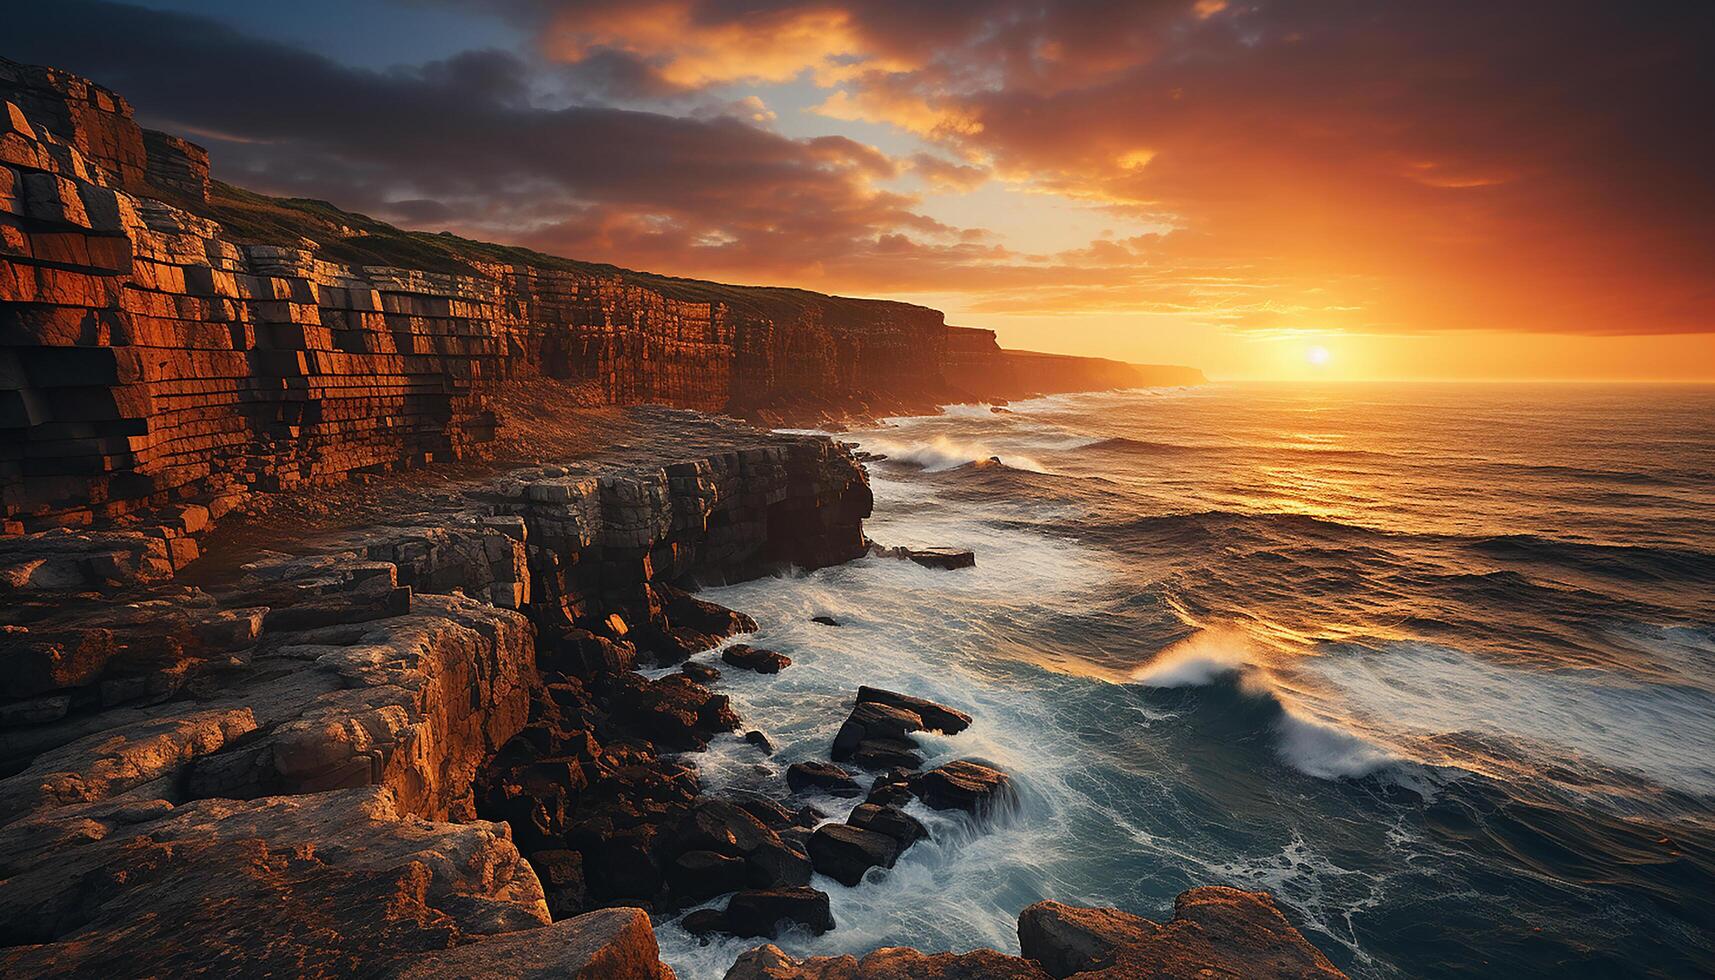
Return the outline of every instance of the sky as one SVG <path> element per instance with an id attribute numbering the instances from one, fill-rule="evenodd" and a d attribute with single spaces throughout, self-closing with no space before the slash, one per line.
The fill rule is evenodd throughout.
<path id="1" fill-rule="evenodd" d="M 268 193 L 321 198 L 389 221 L 662 273 L 901 299 L 944 309 L 950 323 L 996 329 L 1004 346 L 1199 366 L 1214 378 L 1715 380 L 1715 2 L 1243 0 L 300 0 L 291 4 L 163 0 L 136 6 L 75 0 L 26 0 L 10 6 L 0 55 L 81 72 L 127 96 L 143 122 L 205 143 L 218 178 Z"/>

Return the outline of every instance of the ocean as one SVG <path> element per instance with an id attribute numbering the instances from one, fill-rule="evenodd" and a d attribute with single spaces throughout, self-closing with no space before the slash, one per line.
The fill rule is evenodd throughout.
<path id="1" fill-rule="evenodd" d="M 880 945 L 1017 951 L 1016 914 L 1044 897 L 1165 918 L 1178 891 L 1207 883 L 1269 890 L 1310 940 L 1355 977 L 1708 975 L 1715 972 L 1715 388 L 1690 386 L 1213 384 L 1205 387 L 1053 396 L 1006 407 L 966 406 L 838 436 L 887 459 L 868 464 L 878 502 L 866 530 L 879 544 L 972 548 L 976 568 L 942 572 L 887 558 L 710 589 L 709 598 L 755 616 L 761 633 L 746 640 L 785 652 L 795 664 L 772 678 L 729 669 L 717 687 L 780 748 L 771 759 L 733 737 L 694 757 L 708 787 L 783 790 L 785 766 L 825 757 L 859 683 L 943 700 L 977 718 L 965 734 L 924 738 L 932 762 L 975 757 L 1014 774 L 1019 804 L 984 824 L 912 807 L 936 835 L 855 889 L 823 879 L 839 927 L 820 937 L 791 933 L 776 942 L 795 954 L 861 953 Z M 718 977 L 750 940 L 697 941 L 670 922 L 658 929 L 665 956 L 686 978 Z M 855 801 L 816 800 L 836 817 Z"/>

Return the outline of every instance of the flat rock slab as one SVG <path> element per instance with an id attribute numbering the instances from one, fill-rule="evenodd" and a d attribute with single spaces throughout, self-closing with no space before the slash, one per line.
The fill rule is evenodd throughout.
<path id="1" fill-rule="evenodd" d="M 816 789 L 838 797 L 854 797 L 862 795 L 862 790 L 850 772 L 839 766 L 831 763 L 810 761 L 795 763 L 789 766 L 786 775 L 789 787 L 795 792 Z"/>
<path id="2" fill-rule="evenodd" d="M 218 975 L 360 975 L 383 971 L 398 957 L 438 949 L 478 936 L 548 925 L 549 915 L 538 879 L 511 842 L 504 825 L 438 823 L 404 816 L 386 789 L 375 787 L 252 801 L 202 800 L 175 807 L 163 801 L 106 801 L 13 822 L 0 830 L 0 864 L 10 872 L 0 884 L 0 945 L 0 975 L 178 975 L 199 970 Z"/>
<path id="3" fill-rule="evenodd" d="M 658 946 L 647 914 L 636 908 L 614 908 L 587 913 L 540 928 L 502 934 L 443 951 L 426 954 L 406 962 L 390 974 L 396 980 L 577 980 L 674 980 L 674 972 L 660 962 Z"/>

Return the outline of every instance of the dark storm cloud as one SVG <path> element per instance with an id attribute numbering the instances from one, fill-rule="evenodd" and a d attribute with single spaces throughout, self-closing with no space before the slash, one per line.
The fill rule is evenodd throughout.
<path id="1" fill-rule="evenodd" d="M 740 247 L 751 236 L 797 238 L 801 256 L 845 249 L 851 240 L 902 227 L 935 228 L 909 210 L 909 199 L 873 189 L 869 180 L 894 174 L 894 164 L 869 146 L 839 137 L 795 141 L 728 116 L 688 117 L 587 105 L 542 108 L 531 105 L 531 66 L 516 54 L 479 50 L 429 64 L 379 71 L 347 67 L 315 54 L 248 36 L 205 19 L 111 4 L 69 2 L 31 5 L 10 14 L 4 54 L 17 60 L 52 64 L 87 75 L 127 95 L 149 122 L 203 138 L 215 150 L 217 172 L 262 189 L 321 197 L 405 219 L 454 218 L 462 227 L 534 227 L 570 217 L 641 223 L 684 249 L 709 238 Z M 424 198 L 443 202 L 444 211 L 424 206 Z"/>

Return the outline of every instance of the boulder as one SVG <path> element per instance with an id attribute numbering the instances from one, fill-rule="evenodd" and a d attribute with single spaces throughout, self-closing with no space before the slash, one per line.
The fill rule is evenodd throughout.
<path id="1" fill-rule="evenodd" d="M 917 776 L 913 783 L 913 789 L 926 805 L 938 810 L 958 809 L 980 815 L 990 812 L 1012 793 L 1010 777 L 1005 773 L 972 760 L 957 760 Z"/>
<path id="2" fill-rule="evenodd" d="M 847 821 L 851 826 L 883 834 L 893 839 L 901 851 L 917 841 L 930 836 L 921 822 L 897 808 L 866 803 L 860 805 L 853 810 Z"/>
<path id="3" fill-rule="evenodd" d="M 698 902 L 735 889 L 745 881 L 745 859 L 705 850 L 693 850 L 680 854 L 668 871 L 668 881 L 680 901 Z"/>
<path id="4" fill-rule="evenodd" d="M 857 703 L 875 703 L 888 705 L 914 712 L 921 721 L 923 729 L 950 735 L 958 734 L 969 727 L 973 720 L 970 715 L 944 705 L 922 698 L 867 686 L 860 686 L 857 696 Z"/>
<path id="5" fill-rule="evenodd" d="M 899 842 L 886 834 L 854 825 L 828 824 L 817 829 L 809 840 L 808 851 L 815 870 L 849 886 L 858 885 L 869 868 L 877 866 L 891 868 L 896 861 L 901 848 Z"/>
<path id="6" fill-rule="evenodd" d="M 850 772 L 837 765 L 814 761 L 792 763 L 786 774 L 788 785 L 795 793 L 815 789 L 837 797 L 857 797 L 863 792 Z"/>
<path id="7" fill-rule="evenodd" d="M 683 675 L 696 682 L 705 685 L 718 680 L 721 676 L 719 669 L 707 664 L 688 661 L 681 665 L 680 671 Z"/>
<path id="8" fill-rule="evenodd" d="M 722 660 L 729 664 L 763 674 L 773 674 L 790 665 L 792 660 L 777 652 L 740 643 L 729 646 L 721 654 Z"/>
<path id="9" fill-rule="evenodd" d="M 810 621 L 817 624 L 832 627 L 837 627 L 841 625 L 837 620 L 832 617 L 824 615 L 812 616 Z"/>
<path id="10" fill-rule="evenodd" d="M 759 730 L 752 730 L 745 733 L 743 737 L 745 742 L 757 747 L 766 755 L 773 755 L 775 750 L 773 744 L 766 734 Z"/>
<path id="11" fill-rule="evenodd" d="M 1103 969 L 1112 965 L 1117 946 L 1146 942 L 1161 932 L 1162 927 L 1148 919 L 1112 908 L 1083 908 L 1044 900 L 1026 908 L 1019 916 L 1018 931 L 1022 956 L 1039 962 L 1052 977 L 1063 978 L 1086 971 Z"/>
<path id="12" fill-rule="evenodd" d="M 808 887 L 793 887 L 777 889 L 740 891 L 731 898 L 723 914 L 722 930 L 742 938 L 765 937 L 772 938 L 777 936 L 782 923 L 801 925 L 818 935 L 835 927 L 827 893 Z"/>
<path id="13" fill-rule="evenodd" d="M 888 548 L 878 546 L 871 549 L 871 553 L 879 556 L 911 561 L 926 568 L 954 570 L 975 566 L 974 553 L 968 550 L 943 547 L 937 547 L 917 549 L 900 546 Z"/>
<path id="14" fill-rule="evenodd" d="M 1221 887 L 1203 887 L 1182 892 L 1176 900 L 1173 919 L 1161 924 L 1112 909 L 1079 909 L 1047 901 L 1030 907 L 1020 916 L 1019 933 L 1023 955 L 1036 959 L 1055 977 L 1077 976 L 1082 980 L 1126 980 L 1133 977 L 1193 977 L 1216 976 L 1285 978 L 1289 980 L 1339 980 L 1346 976 L 1288 922 L 1268 894 Z"/>

